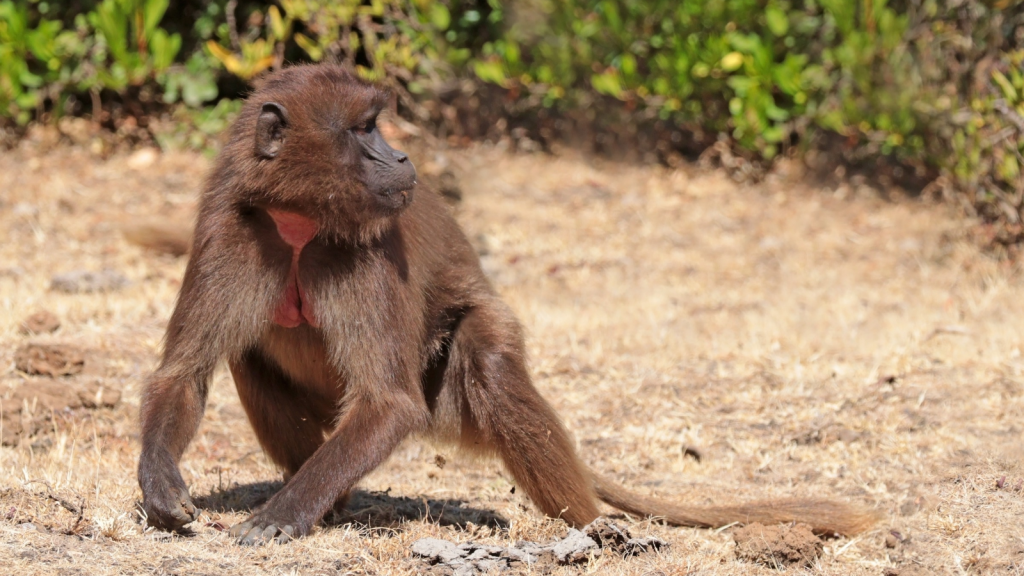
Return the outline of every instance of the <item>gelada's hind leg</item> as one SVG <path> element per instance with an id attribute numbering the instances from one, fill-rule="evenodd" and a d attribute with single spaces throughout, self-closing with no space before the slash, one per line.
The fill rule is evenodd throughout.
<path id="1" fill-rule="evenodd" d="M 498 453 L 519 486 L 544 513 L 552 517 L 559 517 L 576 526 L 587 524 L 599 515 L 588 472 L 577 459 L 571 438 L 552 409 L 533 386 L 527 371 L 521 329 L 510 311 L 501 302 L 491 301 L 470 310 L 463 318 L 453 334 L 445 385 L 461 388 L 468 410 L 464 412 L 463 443 L 469 446 L 481 444 Z"/>
<path id="2" fill-rule="evenodd" d="M 270 459 L 282 469 L 285 482 L 289 481 L 325 441 L 325 432 L 331 429 L 336 410 L 330 403 L 311 395 L 292 385 L 286 376 L 271 362 L 262 357 L 257 351 L 248 352 L 241 360 L 228 363 L 230 368 L 241 402 L 260 444 Z M 335 511 L 343 511 L 350 495 L 346 492 L 337 501 L 334 506 Z"/>

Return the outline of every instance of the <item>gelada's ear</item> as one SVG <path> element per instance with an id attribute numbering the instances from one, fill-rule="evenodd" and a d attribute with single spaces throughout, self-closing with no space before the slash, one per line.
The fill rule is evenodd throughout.
<path id="1" fill-rule="evenodd" d="M 286 129 L 288 124 L 286 108 L 274 102 L 263 103 L 256 125 L 255 146 L 255 154 L 263 158 L 272 159 L 276 157 L 284 143 Z"/>

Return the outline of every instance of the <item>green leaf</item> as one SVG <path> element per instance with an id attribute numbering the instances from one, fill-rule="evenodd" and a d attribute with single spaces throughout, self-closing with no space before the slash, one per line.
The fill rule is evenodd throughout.
<path id="1" fill-rule="evenodd" d="M 634 57 L 630 54 L 623 54 L 621 57 L 621 67 L 624 74 L 631 76 L 635 74 L 636 70 L 636 61 Z"/>
<path id="2" fill-rule="evenodd" d="M 501 62 L 497 60 L 475 61 L 473 65 L 474 73 L 482 80 L 503 86 L 508 82 Z"/>
<path id="3" fill-rule="evenodd" d="M 203 103 L 214 100 L 218 94 L 215 76 L 211 72 L 205 74 L 188 78 L 182 85 L 182 100 L 190 107 L 197 108 L 203 105 Z"/>
<path id="4" fill-rule="evenodd" d="M 779 8 L 773 7 L 768 7 L 765 13 L 766 20 L 769 30 L 777 37 L 785 36 L 789 28 L 789 21 L 785 12 Z"/>
<path id="5" fill-rule="evenodd" d="M 158 72 L 164 70 L 172 64 L 181 46 L 181 39 L 180 35 L 176 33 L 170 36 L 162 29 L 156 29 L 153 33 L 150 42 L 150 52 L 152 56 L 152 61 L 153 69 Z"/>
<path id="6" fill-rule="evenodd" d="M 125 61 L 127 56 L 127 15 L 121 11 L 119 4 L 114 0 L 104 0 L 90 15 L 90 23 L 100 32 L 111 54 L 116 61 Z"/>
<path id="7" fill-rule="evenodd" d="M 179 74 L 168 74 L 163 82 L 164 88 L 163 101 L 167 104 L 172 104 L 178 101 L 180 92 L 180 79 L 185 75 Z"/>
<path id="8" fill-rule="evenodd" d="M 431 7 L 430 12 L 430 19 L 435 28 L 441 31 L 447 30 L 450 25 L 451 19 L 450 13 L 447 7 L 439 2 L 435 2 Z"/>
<path id="9" fill-rule="evenodd" d="M 998 84 L 1006 99 L 1013 103 L 1017 101 L 1018 96 L 1016 90 L 1005 76 L 999 70 L 994 70 L 992 73 L 993 80 Z"/>
<path id="10" fill-rule="evenodd" d="M 758 85 L 757 80 L 744 76 L 735 75 L 728 78 L 727 83 L 738 95 L 743 96 L 755 89 Z"/>
<path id="11" fill-rule="evenodd" d="M 281 14 L 278 8 L 272 5 L 268 10 L 270 22 L 270 28 L 275 40 L 285 40 L 287 36 L 287 27 Z"/>
<path id="12" fill-rule="evenodd" d="M 1005 154 L 999 168 L 999 173 L 1003 181 L 1010 183 L 1014 182 L 1019 175 L 1019 166 L 1017 160 L 1014 155 Z"/>
<path id="13" fill-rule="evenodd" d="M 734 51 L 725 55 L 721 60 L 720 64 L 723 69 L 731 72 L 739 69 L 743 64 L 743 56 L 740 52 Z"/>
<path id="14" fill-rule="evenodd" d="M 43 79 L 42 77 L 32 73 L 25 69 L 20 74 L 18 78 L 19 82 L 24 86 L 33 88 L 37 88 L 43 86 Z"/>
<path id="15" fill-rule="evenodd" d="M 773 143 L 777 143 L 781 141 L 784 137 L 785 133 L 782 129 L 776 126 L 771 126 L 763 130 L 762 135 L 766 141 Z"/>
<path id="16" fill-rule="evenodd" d="M 32 110 L 37 107 L 39 102 L 38 95 L 35 91 L 20 94 L 15 99 L 15 104 L 20 108 L 26 110 Z"/>
<path id="17" fill-rule="evenodd" d="M 595 90 L 601 93 L 618 98 L 622 95 L 623 89 L 620 78 L 616 70 L 613 68 L 601 74 L 596 74 L 591 77 L 591 83 Z"/>
<path id="18" fill-rule="evenodd" d="M 789 112 L 777 106 L 773 103 L 770 103 L 765 109 L 765 115 L 770 119 L 778 122 L 787 121 L 790 117 Z"/>
<path id="19" fill-rule="evenodd" d="M 600 2 L 605 18 L 605 20 L 611 30 L 617 35 L 621 35 L 623 28 L 623 24 L 615 2 L 609 1 Z"/>
<path id="20" fill-rule="evenodd" d="M 162 19 L 168 7 L 169 0 L 145 0 L 143 6 L 143 23 L 144 35 L 148 38 Z"/>
<path id="21" fill-rule="evenodd" d="M 728 34 L 729 44 L 737 51 L 747 54 L 754 54 L 762 45 L 760 38 L 754 34 L 747 35 L 735 33 Z"/>
<path id="22" fill-rule="evenodd" d="M 296 33 L 293 38 L 300 47 L 309 54 L 310 58 L 315 61 L 319 61 L 323 55 L 323 48 L 319 46 L 316 42 L 305 35 L 301 33 Z"/>

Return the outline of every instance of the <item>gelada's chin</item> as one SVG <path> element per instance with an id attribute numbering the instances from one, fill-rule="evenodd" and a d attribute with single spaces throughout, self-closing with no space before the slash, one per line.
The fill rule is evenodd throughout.
<path id="1" fill-rule="evenodd" d="M 398 212 L 403 210 L 410 205 L 413 199 L 413 189 L 408 190 L 394 191 L 390 191 L 375 193 L 374 195 L 380 207 L 389 212 Z"/>

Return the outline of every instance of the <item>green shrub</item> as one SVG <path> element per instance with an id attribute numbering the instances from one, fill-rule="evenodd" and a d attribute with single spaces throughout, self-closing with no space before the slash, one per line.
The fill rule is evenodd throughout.
<path id="1" fill-rule="evenodd" d="M 82 30 L 85 26 L 84 18 L 78 20 L 76 30 L 63 30 L 63 23 L 55 20 L 32 21 L 26 4 L 3 0 L 0 4 L 0 115 L 13 117 L 21 124 L 28 122 L 34 112 L 42 106 L 45 99 L 51 98 L 59 108 L 63 101 L 65 87 L 69 85 L 77 86 L 83 80 L 80 67 L 91 47 L 91 41 Z"/>
<path id="2" fill-rule="evenodd" d="M 909 16 L 888 6 L 885 0 L 854 2 L 843 0 L 788 2 L 781 0 L 652 0 L 641 2 L 606 0 L 537 1 L 533 7 L 545 15 L 512 25 L 506 37 L 483 48 L 489 63 L 476 69 L 481 78 L 507 86 L 518 84 L 531 91 L 545 93 L 544 105 L 572 107 L 587 103 L 597 93 L 613 96 L 629 107 L 642 106 L 656 109 L 662 118 L 730 134 L 737 143 L 769 159 L 809 128 L 822 128 L 853 136 L 863 134 L 881 143 L 880 152 L 918 153 L 922 147 L 914 104 L 921 88 L 910 83 L 915 63 L 906 40 Z"/>
<path id="3" fill-rule="evenodd" d="M 852 161 L 888 157 L 923 174 L 940 175 L 936 186 L 991 222 L 1002 222 L 1000 243 L 1024 240 L 1020 225 L 1024 188 L 1022 134 L 1024 130 L 1024 11 L 1019 0 L 653 0 L 208 0 L 168 14 L 169 0 L 0 0 L 0 115 L 23 125 L 34 117 L 56 117 L 68 112 L 73 99 L 92 101 L 93 109 L 112 99 L 153 99 L 165 106 L 182 102 L 194 111 L 171 113 L 179 123 L 159 139 L 166 143 L 208 142 L 207 129 L 229 120 L 233 105 L 215 102 L 243 95 L 247 81 L 286 62 L 332 60 L 351 64 L 363 77 L 390 82 L 406 109 L 420 110 L 455 79 L 470 78 L 505 89 L 504 102 L 514 101 L 515 114 L 543 116 L 545 107 L 576 115 L 585 110 L 597 124 L 617 118 L 659 118 L 665 124 L 698 133 L 722 135 L 746 156 L 767 163 L 789 148 L 841 144 L 843 156 Z M 490 115 L 511 108 L 485 105 Z"/>
<path id="4" fill-rule="evenodd" d="M 1021 47 L 1024 40 L 1024 14 L 1019 0 L 986 3 L 951 0 L 643 0 L 524 0 L 516 4 L 506 34 L 484 46 L 473 70 L 480 79 L 539 97 L 540 106 L 572 111 L 600 104 L 602 94 L 620 100 L 622 109 L 656 114 L 673 124 L 727 135 L 736 146 L 768 161 L 789 145 L 811 146 L 830 133 L 845 139 L 844 153 L 853 160 L 887 155 L 919 171 L 940 173 L 939 186 L 964 193 L 968 210 L 1004 223 L 1005 242 L 1024 240 L 1020 230 L 1024 184 L 1021 173 L 1024 126 L 1024 79 Z"/>
<path id="5" fill-rule="evenodd" d="M 176 59 L 181 46 L 181 35 L 169 33 L 158 26 L 167 9 L 169 0 L 101 0 L 92 11 L 73 16 L 74 29 L 65 29 L 63 20 L 46 18 L 41 9 L 50 12 L 50 4 L 36 1 L 34 11 L 27 3 L 4 0 L 0 3 L 0 115 L 12 117 L 23 125 L 35 113 L 49 106 L 59 117 L 69 96 L 108 89 L 119 93 L 161 77 Z"/>
<path id="6" fill-rule="evenodd" d="M 235 34 L 230 28 L 220 29 L 217 38 L 206 42 L 207 49 L 229 72 L 247 80 L 269 68 L 281 66 L 285 60 L 319 61 L 328 58 L 351 65 L 365 78 L 373 80 L 397 79 L 413 93 L 421 92 L 423 80 L 453 77 L 473 56 L 473 48 L 497 32 L 502 15 L 499 0 L 490 0 L 485 3 L 432 0 L 373 0 L 280 0 L 280 6 L 248 6 L 240 10 L 247 29 Z"/>

